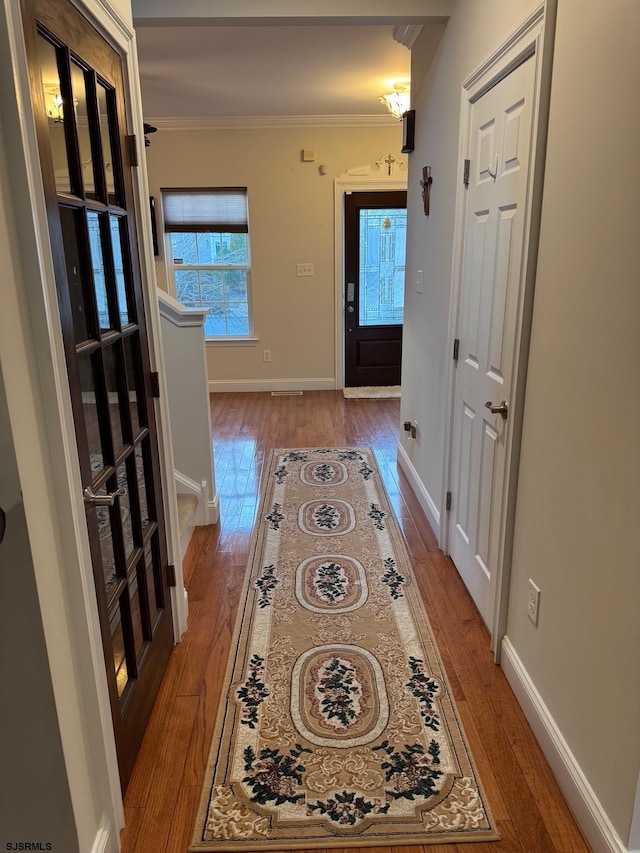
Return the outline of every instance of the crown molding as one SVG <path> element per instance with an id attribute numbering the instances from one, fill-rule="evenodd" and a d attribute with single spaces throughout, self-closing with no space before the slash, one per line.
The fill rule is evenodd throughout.
<path id="1" fill-rule="evenodd" d="M 169 130 L 213 130 L 287 128 L 308 127 L 381 127 L 398 126 L 399 122 L 390 115 L 327 115 L 281 116 L 189 117 L 146 117 L 145 120 L 157 127 L 158 131 Z"/>
<path id="2" fill-rule="evenodd" d="M 396 25 L 393 30 L 393 37 L 395 41 L 405 46 L 410 50 L 411 50 L 423 29 L 423 25 L 407 24 L 403 24 L 401 25 Z"/>

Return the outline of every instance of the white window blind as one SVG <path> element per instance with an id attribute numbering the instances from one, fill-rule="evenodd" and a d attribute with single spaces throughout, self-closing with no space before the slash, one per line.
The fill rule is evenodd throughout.
<path id="1" fill-rule="evenodd" d="M 247 200 L 247 189 L 242 187 L 193 189 L 162 189 L 164 227 L 166 232 L 190 232 L 248 233 Z"/>

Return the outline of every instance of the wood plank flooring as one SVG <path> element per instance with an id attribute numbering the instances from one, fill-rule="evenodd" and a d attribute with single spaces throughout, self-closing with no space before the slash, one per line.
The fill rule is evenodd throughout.
<path id="1" fill-rule="evenodd" d="M 211 395 L 212 427 L 221 524 L 196 529 L 184 562 L 185 584 L 189 593 L 189 628 L 181 643 L 174 648 L 125 799 L 126 826 L 121 836 L 122 853 L 186 853 L 192 832 L 238 603 L 258 499 L 259 480 L 266 455 L 274 447 L 373 446 L 388 494 L 406 539 L 420 589 L 443 659 L 449 681 L 501 835 L 499 842 L 374 848 L 380 853 L 462 853 L 464 847 L 468 853 L 587 853 L 590 849 L 581 834 L 503 674 L 493 662 L 486 630 L 452 562 L 438 550 L 435 538 L 404 475 L 396 467 L 396 449 L 399 436 L 399 400 L 344 400 L 340 391 L 278 397 L 263 393 Z M 341 849 L 323 853 L 348 853 Z"/>

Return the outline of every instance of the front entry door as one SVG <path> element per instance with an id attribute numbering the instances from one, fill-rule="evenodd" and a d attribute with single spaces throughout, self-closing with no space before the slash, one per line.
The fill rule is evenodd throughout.
<path id="1" fill-rule="evenodd" d="M 109 691 L 122 786 L 125 790 L 173 643 L 168 567 L 151 379 L 136 244 L 131 174 L 127 163 L 126 132 L 121 58 L 68 0 L 22 0 L 34 108 L 70 388 Z"/>
<path id="2" fill-rule="evenodd" d="M 406 241 L 406 190 L 378 192 L 354 192 L 345 196 L 345 387 L 400 385 Z"/>
<path id="3" fill-rule="evenodd" d="M 501 557 L 501 531 L 504 519 L 506 446 L 510 425 L 509 406 L 516 373 L 516 335 L 522 314 L 521 293 L 524 281 L 522 265 L 526 197 L 530 154 L 535 65 L 530 57 L 473 104 L 471 111 L 470 168 L 462 275 L 459 357 L 455 384 L 452 459 L 451 556 L 487 625 L 491 628 L 494 614 L 498 561 Z"/>

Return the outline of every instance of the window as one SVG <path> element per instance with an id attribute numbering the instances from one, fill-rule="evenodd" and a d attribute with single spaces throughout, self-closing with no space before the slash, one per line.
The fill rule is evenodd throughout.
<path id="1" fill-rule="evenodd" d="M 162 189 L 164 227 L 169 258 L 168 268 L 172 271 L 176 299 L 186 306 L 208 309 L 204 329 L 206 338 L 249 338 L 254 334 L 250 306 L 250 271 L 246 188 L 213 188 L 209 189 Z"/>

